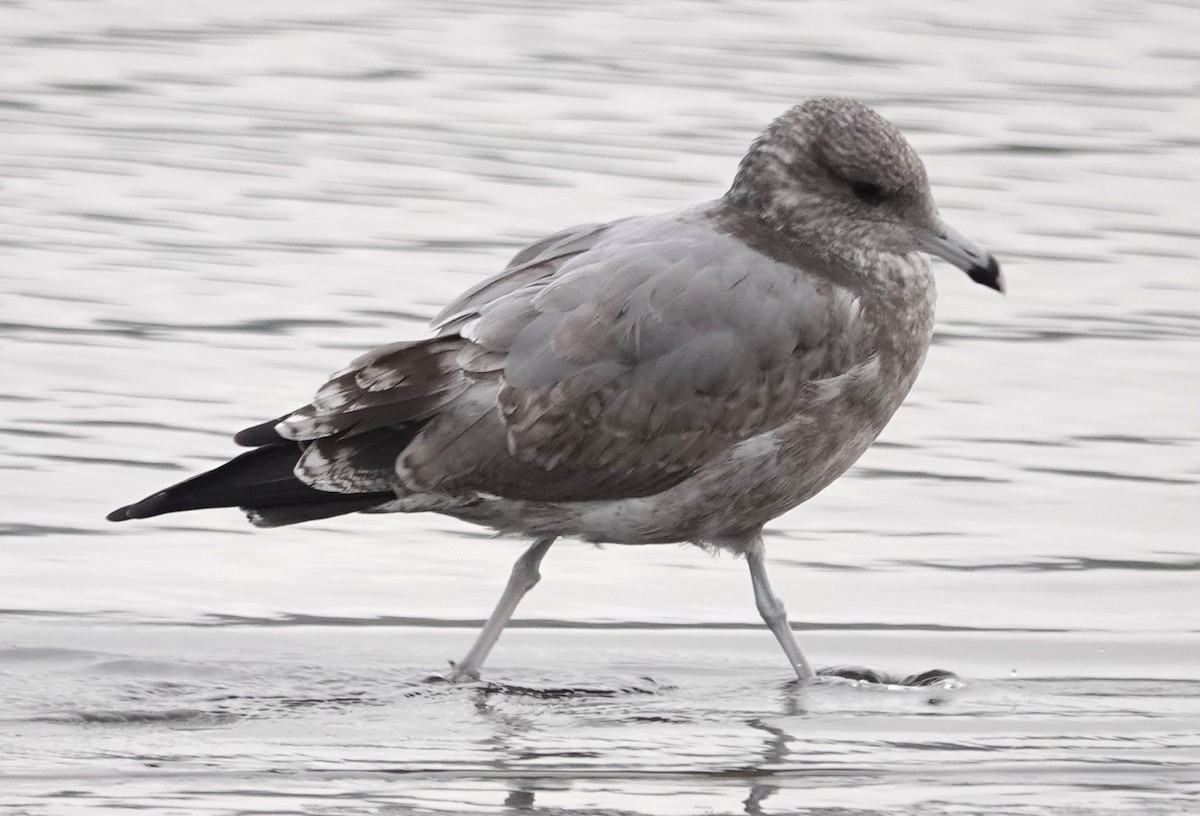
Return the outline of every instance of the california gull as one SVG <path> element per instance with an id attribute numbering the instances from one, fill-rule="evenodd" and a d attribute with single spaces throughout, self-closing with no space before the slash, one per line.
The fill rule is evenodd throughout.
<path id="1" fill-rule="evenodd" d="M 473 646 L 449 674 L 450 680 L 478 679 L 480 667 L 523 596 L 539 581 L 539 563 L 558 536 L 618 544 L 689 542 L 742 555 L 748 563 L 757 607 L 801 680 L 815 676 L 766 577 L 763 524 L 812 497 L 846 471 L 872 443 L 906 396 L 923 362 L 933 330 L 935 287 L 924 252 L 942 257 L 985 286 L 1004 291 L 999 265 L 988 251 L 948 227 L 937 214 L 921 160 L 895 127 L 857 100 L 824 97 L 795 106 L 770 124 L 749 149 L 728 192 L 718 199 L 668 213 L 573 227 L 524 247 L 501 273 L 461 295 L 435 319 L 431 337 L 375 348 L 332 376 L 307 406 L 236 434 L 235 441 L 255 450 L 108 515 L 114 522 L 202 508 L 240 506 L 258 527 L 274 527 L 356 512 L 438 512 L 534 540 L 515 565 L 501 599 Z"/>

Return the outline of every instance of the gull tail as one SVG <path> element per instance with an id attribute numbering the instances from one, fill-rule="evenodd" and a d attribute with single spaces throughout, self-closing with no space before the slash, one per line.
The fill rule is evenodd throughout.
<path id="1" fill-rule="evenodd" d="M 111 521 L 123 521 L 197 509 L 240 506 L 256 527 L 276 527 L 366 510 L 395 499 L 392 491 L 348 494 L 333 493 L 314 489 L 297 478 L 293 470 L 303 450 L 300 445 L 290 443 L 282 445 L 267 445 L 245 453 L 214 469 L 167 488 L 137 502 L 115 510 L 106 517 Z"/>

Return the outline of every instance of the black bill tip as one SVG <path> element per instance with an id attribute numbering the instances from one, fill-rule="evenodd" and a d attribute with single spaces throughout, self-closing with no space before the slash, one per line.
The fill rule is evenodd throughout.
<path id="1" fill-rule="evenodd" d="M 982 263 L 975 264 L 966 270 L 971 280 L 1003 294 L 1006 290 L 1005 282 L 998 261 L 989 254 Z"/>

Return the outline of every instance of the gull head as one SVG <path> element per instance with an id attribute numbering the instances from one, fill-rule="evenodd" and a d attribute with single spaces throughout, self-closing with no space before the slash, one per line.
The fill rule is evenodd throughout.
<path id="1" fill-rule="evenodd" d="M 1004 283 L 997 260 L 983 247 L 946 225 L 938 215 L 923 163 L 897 127 L 859 101 L 846 98 L 818 98 L 797 105 L 772 122 L 749 149 L 724 202 L 763 223 L 777 234 L 806 246 L 812 252 L 852 259 L 872 254 L 924 252 L 941 257 L 966 272 L 974 281 L 1003 293 Z"/>

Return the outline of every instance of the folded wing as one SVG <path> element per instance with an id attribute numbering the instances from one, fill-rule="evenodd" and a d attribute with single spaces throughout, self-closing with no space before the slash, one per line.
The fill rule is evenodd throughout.
<path id="1" fill-rule="evenodd" d="M 518 255 L 508 273 L 475 289 L 446 311 L 439 337 L 392 345 L 367 354 L 324 385 L 312 403 L 275 426 L 281 436 L 308 444 L 295 472 L 302 480 L 321 490 L 354 493 L 392 488 L 403 494 L 488 494 L 517 499 L 584 501 L 652 495 L 683 480 L 739 442 L 781 426 L 824 381 L 861 364 L 874 353 L 856 296 L 831 282 L 776 263 L 708 227 L 681 221 L 669 227 L 632 221 L 552 237 Z"/>

